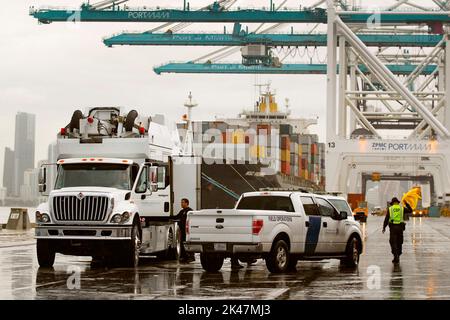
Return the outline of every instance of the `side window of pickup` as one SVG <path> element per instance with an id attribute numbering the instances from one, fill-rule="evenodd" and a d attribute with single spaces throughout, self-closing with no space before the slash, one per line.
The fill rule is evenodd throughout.
<path id="1" fill-rule="evenodd" d="M 318 207 L 316 203 L 314 202 L 312 197 L 302 196 L 300 197 L 303 205 L 304 210 L 307 216 L 308 215 L 315 216 L 319 216 L 320 214 L 319 208 Z"/>
<path id="2" fill-rule="evenodd" d="M 324 199 L 320 198 L 316 198 L 316 202 L 318 203 L 320 211 L 322 216 L 331 217 L 335 213 L 335 209 L 334 208 L 329 202 Z"/>
<path id="3" fill-rule="evenodd" d="M 248 197 L 243 197 L 237 205 L 237 209 L 246 210 L 257 210 L 280 211 L 295 212 L 292 202 L 290 197 L 278 196 L 250 196 Z"/>

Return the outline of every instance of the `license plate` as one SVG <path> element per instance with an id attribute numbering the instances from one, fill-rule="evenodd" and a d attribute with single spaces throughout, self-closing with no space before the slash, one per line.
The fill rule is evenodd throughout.
<path id="1" fill-rule="evenodd" d="M 214 246 L 214 250 L 217 251 L 226 251 L 227 247 L 225 243 L 215 243 Z"/>

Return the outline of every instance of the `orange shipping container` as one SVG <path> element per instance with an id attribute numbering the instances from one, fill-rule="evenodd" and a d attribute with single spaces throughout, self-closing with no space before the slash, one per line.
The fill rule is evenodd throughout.
<path id="1" fill-rule="evenodd" d="M 282 161 L 281 164 L 281 171 L 283 174 L 290 175 L 291 170 L 290 170 L 291 168 L 289 162 Z"/>
<path id="2" fill-rule="evenodd" d="M 281 149 L 288 150 L 290 150 L 290 140 L 288 136 L 284 136 L 282 137 L 281 138 Z"/>
<path id="3" fill-rule="evenodd" d="M 314 155 L 318 155 L 318 145 L 316 144 L 311 144 L 311 153 Z"/>
<path id="4" fill-rule="evenodd" d="M 348 202 L 350 205 L 352 210 L 353 210 L 358 207 L 358 203 L 362 201 L 364 201 L 364 195 L 362 194 L 348 194 Z"/>

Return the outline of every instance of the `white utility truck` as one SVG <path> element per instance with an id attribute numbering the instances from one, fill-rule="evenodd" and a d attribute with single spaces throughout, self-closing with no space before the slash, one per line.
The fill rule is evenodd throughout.
<path id="1" fill-rule="evenodd" d="M 39 205 L 36 212 L 37 257 L 40 266 L 49 267 L 53 265 L 56 253 L 93 256 L 94 259 L 105 260 L 114 265 L 137 266 L 140 254 L 154 254 L 163 255 L 169 258 L 177 258 L 180 252 L 180 231 L 174 216 L 174 197 L 171 178 L 171 156 L 176 154 L 176 143 L 171 133 L 158 117 L 141 116 L 134 110 L 125 114 L 121 108 L 89 108 L 84 114 L 80 110 L 75 111 L 69 124 L 59 132 L 56 143 L 49 147 L 50 163 L 41 167 L 39 177 L 39 187 L 41 192 L 48 196 L 48 202 Z"/>
<path id="2" fill-rule="evenodd" d="M 345 199 L 341 197 L 298 192 L 274 191 L 245 193 L 241 196 L 234 209 L 212 209 L 189 212 L 186 226 L 187 236 L 185 247 L 188 252 L 200 253 L 202 267 L 207 271 L 214 272 L 220 270 L 226 257 L 236 257 L 244 261 L 250 261 L 257 258 L 264 258 L 269 272 L 278 273 L 295 269 L 298 260 L 316 260 L 336 258 L 341 260 L 346 266 L 357 266 L 363 245 L 363 239 L 359 224 L 354 220 L 350 207 Z"/>

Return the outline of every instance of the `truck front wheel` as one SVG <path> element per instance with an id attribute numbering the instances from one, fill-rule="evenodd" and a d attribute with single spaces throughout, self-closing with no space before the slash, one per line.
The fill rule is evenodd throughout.
<path id="1" fill-rule="evenodd" d="M 210 272 L 216 272 L 220 270 L 222 268 L 224 260 L 224 257 L 216 254 L 211 254 L 201 253 L 200 256 L 200 261 L 202 266 L 205 271 Z"/>
<path id="2" fill-rule="evenodd" d="M 131 234 L 131 239 L 126 245 L 123 254 L 121 258 L 121 264 L 127 267 L 131 267 L 133 268 L 138 266 L 139 262 L 139 258 L 141 243 L 140 233 L 139 229 L 138 224 L 134 223 Z"/>
<path id="3" fill-rule="evenodd" d="M 358 239 L 356 237 L 352 237 L 348 242 L 346 248 L 346 253 L 345 251 L 346 258 L 342 259 L 341 262 L 344 266 L 351 267 L 357 267 L 359 263 L 360 253 L 359 248 L 360 244 Z"/>
<path id="4" fill-rule="evenodd" d="M 290 258 L 289 249 L 287 243 L 283 240 L 277 240 L 273 245 L 271 250 L 269 254 L 265 260 L 267 269 L 272 273 L 281 273 L 285 272 L 289 269 L 290 263 Z"/>
<path id="5" fill-rule="evenodd" d="M 53 265 L 55 260 L 55 256 L 56 252 L 55 251 L 51 246 L 48 240 L 42 239 L 37 239 L 37 256 L 38 262 L 40 267 L 51 268 Z"/>

